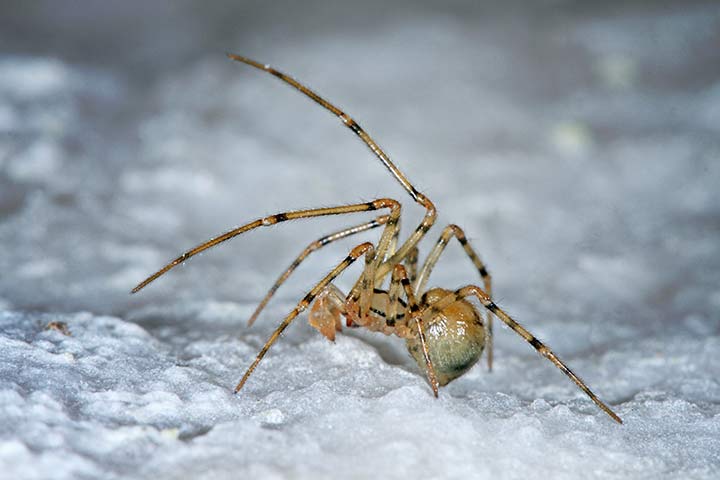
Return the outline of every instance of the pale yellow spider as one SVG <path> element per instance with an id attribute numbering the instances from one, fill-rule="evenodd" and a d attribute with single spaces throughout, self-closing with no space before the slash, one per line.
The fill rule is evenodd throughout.
<path id="1" fill-rule="evenodd" d="M 604 403 L 545 345 L 498 307 L 491 298 L 491 278 L 484 265 L 467 240 L 461 228 L 455 225 L 447 226 L 420 269 L 417 268 L 417 245 L 436 221 L 436 209 L 431 200 L 417 190 L 369 135 L 348 115 L 294 79 L 268 66 L 238 55 L 227 54 L 230 58 L 272 74 L 297 89 L 334 114 L 366 144 L 415 201 L 427 210 L 423 220 L 409 237 L 398 246 L 401 203 L 388 198 L 357 204 L 280 213 L 256 220 L 218 236 L 184 253 L 136 286 L 131 293 L 137 292 L 178 264 L 207 249 L 255 228 L 271 226 L 281 222 L 303 218 L 381 210 L 388 211 L 371 221 L 338 231 L 312 242 L 277 280 L 249 320 L 250 325 L 278 288 L 310 253 L 334 241 L 381 226 L 383 230 L 377 245 L 367 242 L 354 247 L 345 259 L 309 291 L 272 334 L 236 387 L 235 392 L 239 391 L 272 345 L 297 316 L 315 301 L 308 322 L 330 340 L 334 340 L 336 331 L 341 330 L 341 317 L 345 317 L 347 327 L 360 327 L 405 339 L 408 350 L 427 376 L 436 398 L 438 389 L 469 370 L 479 359 L 486 345 L 488 349 L 488 366 L 492 369 L 492 315 L 496 316 L 560 369 L 605 412 L 619 424 L 622 420 Z M 455 237 L 479 272 L 484 287 L 469 285 L 453 291 L 440 288 L 424 289 L 430 274 L 449 241 Z M 361 256 L 365 256 L 365 269 L 347 296 L 331 282 Z M 474 305 L 465 298 L 475 296 L 489 312 L 485 323 Z M 388 289 L 381 289 L 389 274 L 391 278 Z"/>

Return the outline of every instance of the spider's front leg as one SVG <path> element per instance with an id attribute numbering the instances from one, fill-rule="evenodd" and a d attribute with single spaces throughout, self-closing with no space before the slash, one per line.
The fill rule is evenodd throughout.
<path id="1" fill-rule="evenodd" d="M 396 224 L 400 214 L 400 204 L 393 199 L 385 198 L 370 202 L 340 206 L 283 212 L 258 219 L 217 236 L 185 252 L 145 279 L 132 289 L 130 293 L 136 293 L 178 265 L 183 263 L 194 256 L 242 234 L 261 227 L 269 227 L 284 222 L 297 219 L 365 212 L 386 208 L 390 210 L 387 225 Z M 386 245 L 390 242 L 392 233 L 386 228 L 381 239 L 381 245 Z"/>

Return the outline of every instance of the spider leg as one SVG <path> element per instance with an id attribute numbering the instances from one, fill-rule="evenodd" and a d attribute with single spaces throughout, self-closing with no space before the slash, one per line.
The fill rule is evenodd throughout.
<path id="1" fill-rule="evenodd" d="M 343 123 L 347 127 L 355 133 L 369 148 L 417 203 L 426 206 L 430 201 L 424 195 L 417 191 L 407 178 L 395 165 L 381 148 L 359 124 L 344 112 L 307 87 L 288 75 L 281 72 L 270 66 L 242 56 L 228 53 L 227 56 L 231 59 L 246 64 L 263 71 L 267 72 L 293 87 L 339 118 Z"/>
<path id="2" fill-rule="evenodd" d="M 382 149 L 358 123 L 343 111 L 326 100 L 310 89 L 291 77 L 270 66 L 242 56 L 227 53 L 227 56 L 231 59 L 248 65 L 271 74 L 286 83 L 293 87 L 336 116 L 363 141 L 415 201 L 426 209 L 425 217 L 415 231 L 389 259 L 384 258 L 384 250 L 379 247 L 376 260 L 377 266 L 375 284 L 380 284 L 394 266 L 405 258 L 412 249 L 432 226 L 436 217 L 436 209 L 430 199 L 416 189 L 403 173 L 396 166 Z"/>
<path id="3" fill-rule="evenodd" d="M 414 282 L 414 291 L 416 295 L 420 292 L 424 290 L 430 275 L 439 258 L 452 237 L 456 238 L 476 268 L 480 276 L 483 281 L 484 289 L 488 296 L 492 296 L 492 279 L 485 266 L 468 241 L 463 231 L 459 226 L 451 224 L 446 227 L 435 245 L 429 254 L 418 275 Z M 487 317 L 486 329 L 487 337 L 487 349 L 488 369 L 492 371 L 493 355 L 493 317 L 492 313 L 488 312 Z"/>
<path id="4" fill-rule="evenodd" d="M 377 264 L 375 260 L 377 253 L 373 252 L 365 255 L 366 264 L 364 271 L 359 282 L 358 298 L 359 314 L 360 318 L 364 318 L 370 314 L 374 292 L 374 274 Z M 353 292 L 349 295 L 353 297 Z"/>
<path id="5" fill-rule="evenodd" d="M 347 268 L 362 255 L 374 255 L 374 248 L 372 243 L 367 242 L 359 245 L 353 249 L 343 261 L 336 266 L 333 270 L 314 286 L 288 315 L 273 333 L 258 354 L 255 360 L 248 369 L 238 384 L 235 389 L 236 393 L 241 389 L 271 346 L 275 343 L 282 333 L 299 314 L 304 311 L 323 290 L 328 285 Z"/>
<path id="6" fill-rule="evenodd" d="M 600 408 L 609 416 L 618 423 L 622 423 L 621 418 L 616 414 L 592 392 L 584 382 L 544 344 L 501 309 L 493 302 L 489 295 L 477 286 L 471 285 L 459 289 L 449 294 L 425 309 L 419 315 L 426 317 L 431 316 L 451 303 L 472 295 L 476 296 L 484 307 L 495 315 L 529 343 L 541 355 L 549 360 L 564 373 Z"/>
<path id="7" fill-rule="evenodd" d="M 408 276 L 411 283 L 414 283 L 417 277 L 418 253 L 418 249 L 416 245 L 409 251 L 407 256 L 405 260 L 406 267 L 408 271 Z"/>
<path id="8" fill-rule="evenodd" d="M 389 219 L 389 215 L 383 215 L 369 222 L 355 226 L 327 235 L 309 244 L 290 265 L 278 278 L 251 316 L 248 321 L 248 327 L 252 325 L 271 298 L 303 260 L 313 252 L 335 241 L 384 225 Z"/>
<path id="9" fill-rule="evenodd" d="M 387 249 L 384 260 L 389 259 L 395 252 L 397 248 L 401 226 L 400 228 L 401 220 L 402 219 L 398 219 L 398 221 L 392 237 Z"/>
<path id="10" fill-rule="evenodd" d="M 390 199 L 380 199 L 370 202 L 341 206 L 286 212 L 280 213 L 265 217 L 236 228 L 195 247 L 187 251 L 141 282 L 130 293 L 137 292 L 177 265 L 182 263 L 195 255 L 241 234 L 259 227 L 271 226 L 281 222 L 303 218 L 371 211 L 386 208 L 391 209 L 387 223 L 387 227 L 396 224 L 400 214 L 400 205 L 397 201 Z M 381 244 L 389 243 L 392 232 L 386 228 L 381 239 Z"/>
<path id="11" fill-rule="evenodd" d="M 395 327 L 401 312 L 404 320 L 406 318 L 405 313 L 408 306 L 401 303 L 401 295 L 404 291 L 399 270 L 400 264 L 394 268 L 390 285 L 388 291 L 388 299 L 385 319 L 387 327 Z"/>
<path id="12" fill-rule="evenodd" d="M 382 279 L 378 279 L 375 274 L 376 270 L 385 258 L 391 257 L 397 244 L 400 227 L 400 219 L 399 215 L 397 217 L 389 218 L 383 231 L 376 250 L 373 255 L 366 256 L 366 266 L 358 280 L 350 291 L 347 300 L 350 307 L 359 318 L 364 318 L 370 311 L 372 306 L 372 302 L 375 286 L 382 284 Z"/>
<path id="13" fill-rule="evenodd" d="M 426 341 L 425 334 L 424 320 L 412 289 L 411 283 L 408 277 L 405 267 L 398 263 L 393 270 L 391 287 L 399 283 L 405 291 L 407 299 L 407 303 L 406 314 L 404 318 L 404 322 L 410 322 L 415 324 L 426 364 L 426 373 L 435 397 L 437 398 L 439 385 L 431 359 Z M 391 303 L 390 308 L 394 308 Z"/>
<path id="14" fill-rule="evenodd" d="M 436 209 L 430 200 L 424 197 L 427 202 L 426 207 L 426 212 L 424 218 L 415 230 L 390 258 L 379 264 L 375 272 L 376 284 L 381 284 L 386 275 L 393 269 L 395 265 L 400 263 L 411 254 L 413 250 L 430 229 L 434 223 L 436 218 Z"/>

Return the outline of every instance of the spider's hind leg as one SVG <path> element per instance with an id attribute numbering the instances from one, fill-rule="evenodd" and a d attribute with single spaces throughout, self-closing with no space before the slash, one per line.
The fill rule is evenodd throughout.
<path id="1" fill-rule="evenodd" d="M 433 309 L 441 309 L 466 297 L 475 296 L 486 309 L 496 316 L 534 348 L 539 354 L 550 361 L 576 384 L 594 403 L 616 422 L 622 423 L 621 418 L 592 392 L 589 388 L 565 363 L 560 360 L 552 350 L 495 304 L 487 292 L 474 285 L 470 285 L 449 293 L 445 297 L 433 303 L 431 307 L 425 307 L 424 311 L 420 312 L 420 317 L 430 317 L 433 313 Z"/>

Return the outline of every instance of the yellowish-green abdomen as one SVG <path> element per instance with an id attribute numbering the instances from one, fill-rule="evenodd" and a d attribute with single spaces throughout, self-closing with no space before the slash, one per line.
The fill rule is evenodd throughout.
<path id="1" fill-rule="evenodd" d="M 446 384 L 465 373 L 479 360 L 485 345 L 486 334 L 482 320 L 474 306 L 465 300 L 457 300 L 441 310 L 438 314 L 425 323 L 424 328 L 426 341 L 430 358 L 438 381 L 441 386 Z M 422 371 L 426 373 L 426 364 L 419 336 L 415 336 L 406 340 L 408 350 L 415 360 Z M 432 289 L 427 292 L 424 297 L 425 302 L 430 305 L 452 292 L 442 289 Z"/>

